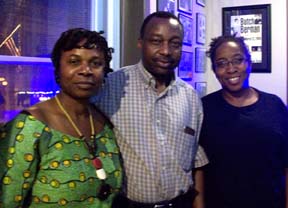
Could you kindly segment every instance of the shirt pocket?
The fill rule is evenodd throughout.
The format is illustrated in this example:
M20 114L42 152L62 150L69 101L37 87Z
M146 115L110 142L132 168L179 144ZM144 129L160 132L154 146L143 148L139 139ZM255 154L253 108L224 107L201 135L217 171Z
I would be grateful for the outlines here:
M194 165L194 159L196 151L196 142L195 133L196 135L195 129L188 126L183 126L179 131L179 138L178 136L180 142L179 147L180 147L179 152L179 158L180 164L182 168L185 172L190 172Z

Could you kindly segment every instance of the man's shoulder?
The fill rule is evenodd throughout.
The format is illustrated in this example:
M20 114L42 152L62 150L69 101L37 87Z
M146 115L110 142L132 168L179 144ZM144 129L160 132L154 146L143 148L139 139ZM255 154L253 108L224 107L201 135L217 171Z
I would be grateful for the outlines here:
M173 88L172 88L176 94L173 95L177 96L176 95L180 96L179 98L187 100L190 104L193 103L194 103L194 106L201 103L199 95L195 89L192 85L184 81L179 78L176 78L176 81Z
M181 79L182 78L177 77L176 80L176 86L177 86L181 88L185 89L192 92L193 91L194 93L194 91L196 92L194 88L192 87L193 86Z
M133 64L135 65L131 65L125 66L108 74L108 78L107 76L108 79L113 79L118 78L122 76L126 76L124 75L131 73L137 69L138 68L138 64Z

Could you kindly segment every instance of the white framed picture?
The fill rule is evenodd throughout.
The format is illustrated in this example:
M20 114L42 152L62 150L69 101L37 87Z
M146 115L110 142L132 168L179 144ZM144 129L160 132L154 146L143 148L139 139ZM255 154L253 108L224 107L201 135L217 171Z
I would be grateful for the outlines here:
M205 73L206 69L206 53L205 48L197 47L195 49L195 72L198 73Z
M205 7L205 0L196 0L196 2L197 4L202 6Z
M173 14L175 14L175 0L157 0L157 11L167 11Z
M201 44L205 44L206 38L206 17L205 15L201 13L197 13L196 16L196 39L197 43Z
M178 18L179 16L179 19L183 26L184 31L183 44L185 45L192 46L193 40L193 22L191 17L184 15L180 13L179 12Z
M193 54L192 52L184 51L182 51L182 54L178 69L178 77L186 81L192 80L193 70L193 60L194 62Z
M200 98L206 95L207 89L207 82L195 82L195 88Z
M193 8L192 0L178 0L178 10L179 10L185 13L192 14L192 6Z

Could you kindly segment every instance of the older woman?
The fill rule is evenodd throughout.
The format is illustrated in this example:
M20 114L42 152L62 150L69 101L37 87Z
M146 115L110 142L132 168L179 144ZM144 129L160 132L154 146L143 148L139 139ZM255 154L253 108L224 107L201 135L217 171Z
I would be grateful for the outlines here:
M55 69L55 76L61 90L54 98L37 104L21 112L11 121L2 128L0 140L0 176L1 180L0 207L57 207L61 206L72 207L111 207L112 201L120 187L122 179L122 171L119 152L112 129L113 125L102 112L89 103L89 98L96 93L102 85L104 76L110 71L111 51L104 37L99 33L79 28L65 31L55 44L52 54L52 59Z

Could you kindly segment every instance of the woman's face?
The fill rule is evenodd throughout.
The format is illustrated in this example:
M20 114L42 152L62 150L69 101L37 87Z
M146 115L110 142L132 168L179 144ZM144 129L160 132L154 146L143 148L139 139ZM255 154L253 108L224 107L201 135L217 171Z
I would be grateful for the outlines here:
M218 80L222 86L223 90L233 93L234 92L238 92L245 88L249 87L249 76L251 69L251 64L247 60L247 58L241 49L238 44L232 41L221 44L216 50L215 63L215 74Z
M62 53L60 61L59 80L60 85L63 93L75 98L80 99L87 99L98 92L102 85L104 74L105 61L103 52L96 49L75 48L69 51L66 51Z

